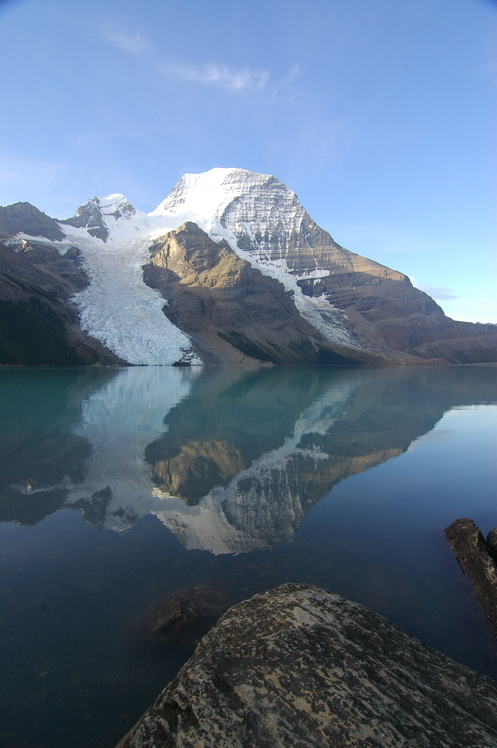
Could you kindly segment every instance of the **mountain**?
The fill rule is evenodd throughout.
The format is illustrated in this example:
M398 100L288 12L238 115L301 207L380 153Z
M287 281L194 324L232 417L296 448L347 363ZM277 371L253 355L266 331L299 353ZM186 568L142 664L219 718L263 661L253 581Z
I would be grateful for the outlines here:
M24 202L0 209L0 363L40 363L219 364L338 364L455 362L497 362L497 326L452 321L430 297L414 287L405 275L345 249L313 221L290 189L273 176L237 169L215 168L203 174L184 174L164 201L150 214L137 210L121 193L88 200L72 218L56 221ZM36 340L59 341L43 361L43 345L33 352L32 320L36 320Z

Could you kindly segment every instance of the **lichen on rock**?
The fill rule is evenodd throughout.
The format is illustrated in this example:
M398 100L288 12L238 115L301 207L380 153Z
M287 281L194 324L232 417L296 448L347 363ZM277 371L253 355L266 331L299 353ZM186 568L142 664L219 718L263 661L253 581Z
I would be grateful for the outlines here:
M306 585L287 584L232 607L204 637L191 658L136 725L118 744L118 748L163 748L173 746L248 748L274 746L368 746L372 747L443 746L482 748L497 745L497 684L436 652L367 608L326 591Z

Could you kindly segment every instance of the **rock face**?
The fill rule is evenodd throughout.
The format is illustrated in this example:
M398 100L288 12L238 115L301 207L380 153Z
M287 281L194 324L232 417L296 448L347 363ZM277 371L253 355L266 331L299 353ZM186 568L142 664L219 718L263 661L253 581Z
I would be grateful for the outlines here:
M320 589L304 585L288 584L232 607L204 637L191 658L136 725L120 742L117 748L162 748L176 746L239 748L278 746L370 746L374 747L443 746L482 748L497 745L497 683L469 670L422 644L367 608Z
M462 518L455 521L445 529L445 535L455 553L462 568L470 580L484 613L492 627L493 631L497 636L497 569L495 561L496 551L497 528L491 531L486 542L480 530L471 519Z

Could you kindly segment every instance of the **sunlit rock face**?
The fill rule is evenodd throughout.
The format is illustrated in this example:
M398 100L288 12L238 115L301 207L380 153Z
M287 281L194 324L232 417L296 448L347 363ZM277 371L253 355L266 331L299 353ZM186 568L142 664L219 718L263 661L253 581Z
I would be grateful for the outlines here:
M261 362L286 364L353 364L369 359L363 350L351 351L352 339L344 330L342 340L339 334L341 321L335 334L334 345L301 316L295 302L295 297L275 278L269 277L245 259L240 258L225 239L216 243L194 223L187 222L178 229L158 239L151 248L151 262L143 267L145 281L154 288L158 289L167 301L164 312L170 321L186 333L192 340L205 361L209 363L254 363Z

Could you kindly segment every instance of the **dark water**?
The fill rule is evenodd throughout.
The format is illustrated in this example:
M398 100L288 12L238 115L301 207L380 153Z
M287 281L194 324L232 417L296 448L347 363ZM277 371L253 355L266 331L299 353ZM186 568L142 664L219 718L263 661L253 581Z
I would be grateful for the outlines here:
M471 516L485 533L497 524L497 369L482 367L420 369L204 369L153 368L117 369L0 369L0 744L6 748L112 748L191 654L192 643L181 639L155 647L146 635L150 612L178 590L200 584L215 591L224 606L289 580L313 583L370 606L422 640L470 666L497 679L497 647L466 580L445 541L442 530L457 517Z

